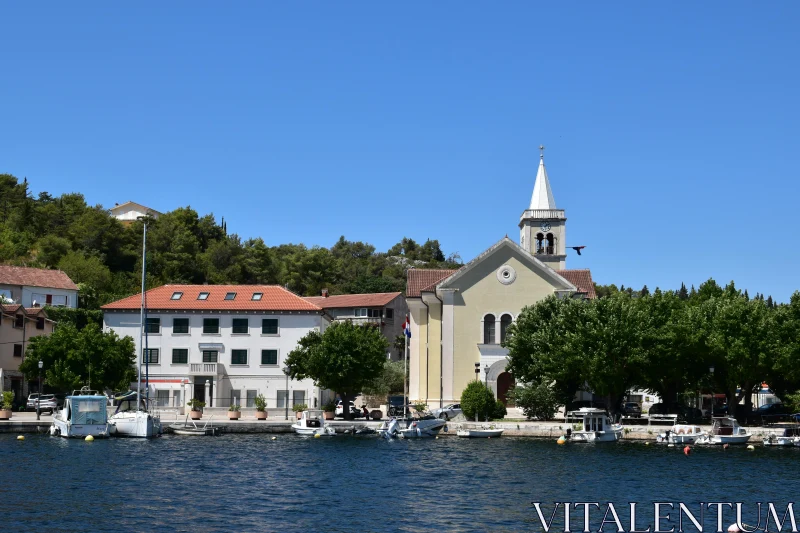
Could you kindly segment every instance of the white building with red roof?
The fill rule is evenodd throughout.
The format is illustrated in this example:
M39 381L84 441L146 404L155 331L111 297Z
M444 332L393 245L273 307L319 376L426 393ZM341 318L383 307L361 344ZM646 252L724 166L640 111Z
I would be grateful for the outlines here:
M79 288L64 271L6 265L0 265L0 298L4 297L8 300L26 307L41 307L47 305L77 308Z
M395 348L395 341L403 332L403 324L408 311L402 292L377 293L342 295L329 295L327 290L323 290L321 296L303 298L320 307L335 321L349 320L357 324L368 324L378 327L388 342L387 357L393 360L402 360L403 352Z
M256 395L264 395L272 416L283 416L286 405L306 404L312 407L322 405L321 392L311 380L287 380L283 371L285 358L303 336L314 330L323 331L330 319L322 308L279 286L267 285L166 285L146 291L146 347L140 340L140 325L141 293L103 306L105 329L134 338L138 355L143 353L147 366L150 394L161 407L182 407L192 398L205 402L207 407L227 408L233 403L244 408L254 408Z
M565 239L566 227L565 210L557 209L542 154L529 206L519 219L520 237L519 245L506 236L458 270L436 270L412 269L408 271L406 296L411 322L409 400L428 404L431 408L459 402L462 391L476 377L487 382L497 397L507 402L507 394L516 385L513 376L506 370L508 350L502 346L508 327L525 307L554 295L560 298L595 298L594 286L589 269L566 270L567 247Z

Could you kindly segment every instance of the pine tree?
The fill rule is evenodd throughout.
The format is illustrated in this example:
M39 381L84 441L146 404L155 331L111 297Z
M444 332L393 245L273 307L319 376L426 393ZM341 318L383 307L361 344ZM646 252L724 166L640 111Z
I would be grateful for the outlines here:
M771 295L767 298L766 302L766 306L771 309L775 306Z
M681 286L678 292L678 298L681 300L686 300L690 297L684 283L682 282Z
M747 289L745 289L744 294L744 296L745 300L749 301L750 299Z
M645 284L640 291L640 293L639 293L641 297L645 297L650 295L650 292L646 284Z

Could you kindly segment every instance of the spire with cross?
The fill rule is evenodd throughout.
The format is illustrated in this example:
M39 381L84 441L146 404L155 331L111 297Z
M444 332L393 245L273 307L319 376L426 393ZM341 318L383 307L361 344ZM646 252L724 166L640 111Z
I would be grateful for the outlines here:
M544 149L545 149L544 145L540 145L539 150L540 148L540 159L544 160L543 159Z

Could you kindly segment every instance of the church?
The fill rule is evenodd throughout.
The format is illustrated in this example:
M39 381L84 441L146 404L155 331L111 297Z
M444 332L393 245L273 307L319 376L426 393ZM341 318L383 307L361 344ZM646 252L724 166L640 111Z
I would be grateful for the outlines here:
M411 334L409 345L409 401L426 403L431 409L451 403L458 403L463 390L469 382L476 379L485 380L498 398L507 403L507 394L515 385L514 378L506 369L508 351L502 345L507 329L523 308L553 295L562 298L595 298L594 286L589 269L567 270L566 221L565 210L557 208L544 163L543 148L529 207L523 211L519 221L520 234L519 245L506 236L458 270L412 269L408 271L406 295L410 318Z

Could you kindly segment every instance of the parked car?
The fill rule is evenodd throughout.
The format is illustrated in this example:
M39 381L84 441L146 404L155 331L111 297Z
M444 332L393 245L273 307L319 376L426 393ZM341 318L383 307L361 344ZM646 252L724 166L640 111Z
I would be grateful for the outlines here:
M354 402L350 401L349 406L351 417L356 418L363 416L363 412L359 409L355 407ZM341 399L337 403L335 410L335 417L342 417L344 414L343 403Z
M642 409L639 403L635 402L624 402L621 407L621 411L624 416L637 417L641 417Z
M433 410L432 414L437 418L445 420L449 420L463 413L460 404L451 404L441 408Z
M39 401L39 407L40 411L47 411L52 414L58 407L56 397L52 394L43 394L40 399L38 393L34 393L29 395L26 405L27 410L37 410L37 398Z

